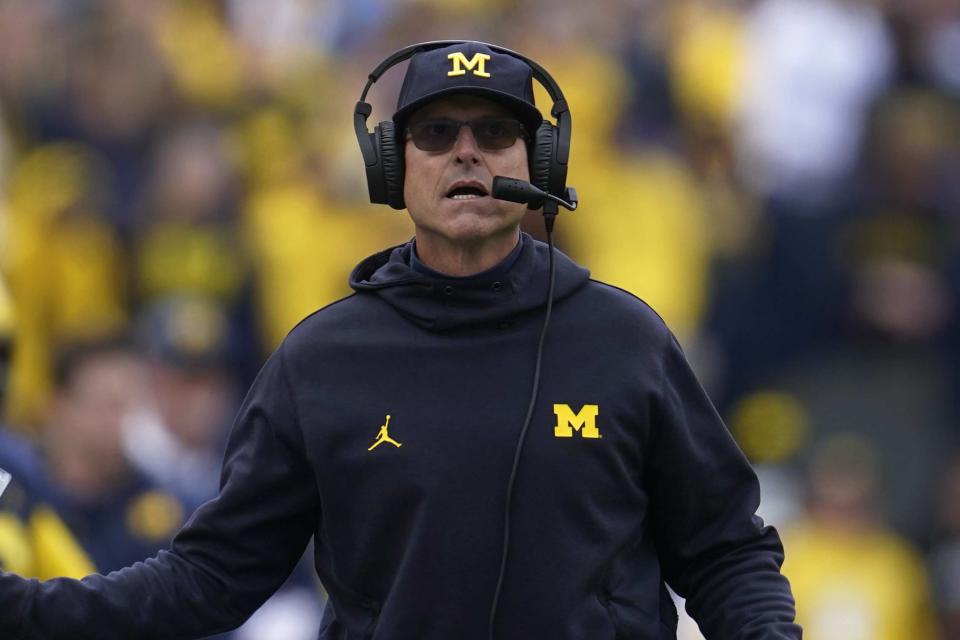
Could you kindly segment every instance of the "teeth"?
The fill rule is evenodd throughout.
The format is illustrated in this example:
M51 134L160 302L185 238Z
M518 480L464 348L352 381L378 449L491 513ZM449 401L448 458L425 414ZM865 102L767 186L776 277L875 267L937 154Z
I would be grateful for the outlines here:
M474 194L457 194L449 197L455 200L464 200L478 198L482 196Z

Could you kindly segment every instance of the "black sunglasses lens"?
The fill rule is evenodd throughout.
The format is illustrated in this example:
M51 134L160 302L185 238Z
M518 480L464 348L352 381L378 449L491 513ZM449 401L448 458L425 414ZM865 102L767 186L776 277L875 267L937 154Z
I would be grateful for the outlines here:
M410 125L409 129L412 141L419 150L437 152L450 150L456 140L462 124L469 124L479 148L486 150L499 150L511 147L523 131L520 121L508 118L488 118L466 123L449 120L429 120Z
M459 131L459 123L451 120L430 120L411 125L409 129L414 143L417 148L426 151L443 151L449 149L456 139Z
M499 150L511 147L519 136L521 131L521 123L515 120L503 118L478 120L470 124L478 144L481 148Z

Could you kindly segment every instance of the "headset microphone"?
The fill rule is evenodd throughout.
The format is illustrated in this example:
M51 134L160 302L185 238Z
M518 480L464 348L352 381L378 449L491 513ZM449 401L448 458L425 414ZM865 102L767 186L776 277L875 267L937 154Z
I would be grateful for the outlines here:
M503 176L495 176L492 183L491 196L496 199L526 204L532 209L543 208L549 256L549 277L545 316L538 342L534 371L534 378L527 411L517 442L512 466L507 485L507 493L505 503L503 553L489 618L488 640L494 640L494 626L506 570L510 540L510 531L512 496L523 446L530 426L540 386L543 350L552 312L556 277L555 256L552 234L559 204L572 212L578 205L578 197L574 187L564 187L565 200L555 196L527 181Z
M553 231L553 224L557 211L556 205L558 204L571 211L577 210L578 198L576 190L572 187L566 187L566 200L553 195L528 182L519 179L502 176L495 176L493 180L491 196L497 199L526 204L533 210L544 206L545 221L548 233ZM549 201L545 207L544 199Z
M495 176L492 185L492 198L499 199L531 205L539 205L534 208L539 208L543 199L551 199L572 212L577 209L578 203L577 191L572 186L566 189L567 200L552 195L530 183L519 179L502 176Z

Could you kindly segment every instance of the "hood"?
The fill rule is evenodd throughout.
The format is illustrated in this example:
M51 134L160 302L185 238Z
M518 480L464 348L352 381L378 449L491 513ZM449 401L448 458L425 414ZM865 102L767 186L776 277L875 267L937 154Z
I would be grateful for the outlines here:
M437 331L502 322L519 315L545 306L549 281L549 250L547 245L524 233L521 237L520 253L510 268L495 267L478 275L466 277L434 276L415 270L411 265L414 241L376 253L361 262L350 275L350 286L359 293L377 295L404 317L428 330ZM588 281L589 272L557 250L555 259L556 275L554 303L569 296Z

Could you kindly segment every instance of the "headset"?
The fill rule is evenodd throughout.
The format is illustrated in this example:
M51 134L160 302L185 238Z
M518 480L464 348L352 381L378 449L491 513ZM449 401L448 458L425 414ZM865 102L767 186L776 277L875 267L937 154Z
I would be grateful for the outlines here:
M473 41L445 40L426 42L405 47L382 61L370 74L354 111L354 127L365 165L370 201L375 204L387 204L397 210L406 208L403 197L404 167L402 138L403 132L397 132L392 120L381 121L371 133L367 127L367 120L372 112L372 106L365 101L369 89L388 69L418 53L458 44L468 44ZM572 124L568 105L558 84L543 67L521 54L505 48L481 42L475 42L498 52L520 59L532 69L533 76L546 90L553 101L551 114L556 121L555 125L544 119L529 144L528 159L532 184L545 192L562 198L567 196L566 184ZM530 208L540 208L535 203Z

